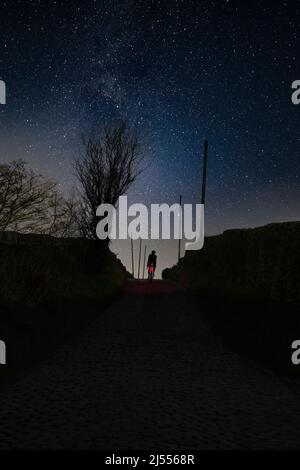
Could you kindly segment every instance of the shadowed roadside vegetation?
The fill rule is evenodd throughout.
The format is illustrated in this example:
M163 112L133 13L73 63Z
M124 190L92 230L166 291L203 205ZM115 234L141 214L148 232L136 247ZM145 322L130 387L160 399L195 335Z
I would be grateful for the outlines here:
M300 222L291 222L269 225L253 229L229 230L220 235L206 238L203 250L196 252L187 252L186 256L174 267L163 272L163 278L177 281L199 296L200 302L206 306L207 319L232 346L269 365L283 370L296 371L290 360L292 340L300 338L299 318L300 296Z
M125 279L129 276L125 269L110 250L108 241L100 242L96 234L96 226L100 219L97 215L97 207L103 203L115 204L118 199L132 184L141 172L140 164L143 158L140 139L127 123L119 122L95 134L89 133L82 139L82 148L75 165L79 188L75 186L68 197L59 190L59 184L31 169L21 160L0 164L0 337L7 345L7 366L0 371L4 374L32 360L38 360L46 351L51 350L93 319L107 304L120 293Z
M1 307L0 320L0 338L7 343L7 359L9 367L0 369L9 371L32 360L37 360L46 352L55 347L93 319L112 300L120 294L127 273L121 263L105 244L83 239L61 239L48 236L30 235L21 235L14 232L1 232L0 237L0 303Z

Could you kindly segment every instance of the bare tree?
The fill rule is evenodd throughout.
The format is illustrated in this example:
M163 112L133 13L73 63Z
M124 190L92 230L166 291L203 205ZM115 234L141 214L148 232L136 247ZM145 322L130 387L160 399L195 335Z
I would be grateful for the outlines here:
M130 130L125 122L122 122L118 125L106 129L98 136L91 134L82 137L82 145L79 158L75 160L75 168L76 174L81 185L81 208L80 229L83 236L90 238L96 239L96 226L98 221L96 215L96 211L99 205L103 203L116 204L119 197L126 192L141 172L142 153L140 139L138 135Z
M0 165L0 229L4 230L13 229L21 229L24 231L31 231L32 226L38 229L44 224L45 212L44 207L47 202L49 195L55 187L55 183L46 180L32 171L26 168L25 162L21 161L14 161L14 162Z
M55 190L49 199L48 206L48 220L45 226L46 234L62 237L73 237L79 235L79 209L80 207L79 202L74 195L67 199Z
M26 233L36 233L51 234L57 236L73 236L78 234L78 203L74 197L67 199L62 196L57 189L57 184L27 168L25 162L21 161L12 161L14 162L0 165L0 230L14 230Z

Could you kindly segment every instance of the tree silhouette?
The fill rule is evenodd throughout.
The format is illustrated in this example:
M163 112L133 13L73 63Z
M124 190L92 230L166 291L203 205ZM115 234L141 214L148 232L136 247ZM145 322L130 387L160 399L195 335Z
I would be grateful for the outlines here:
M141 172L141 164L143 157L140 139L136 132L132 132L125 121L119 124L104 130L101 134L97 136L92 133L82 136L82 144L79 157L75 161L75 171L81 186L80 197L81 201L80 222L80 230L82 235L88 238L97 239L96 234L96 226L99 220L96 216L96 211L99 205L106 203L116 205L119 197L126 192Z
M19 160L0 165L0 230L13 230L25 233L33 233L48 234L58 236L74 236L78 234L78 209L79 205L74 196L68 199L62 196L57 189L57 184L36 173L32 170L28 169L24 161Z

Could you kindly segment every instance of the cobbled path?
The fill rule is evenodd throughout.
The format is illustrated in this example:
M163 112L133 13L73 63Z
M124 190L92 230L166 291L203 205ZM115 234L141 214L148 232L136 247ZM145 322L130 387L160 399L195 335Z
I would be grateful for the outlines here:
M10 383L0 391L0 448L41 449L135 449L164 450L181 449L289 449L300 448L300 401L286 383L272 373L246 361L225 348L203 322L199 308L188 297L168 283L158 282L151 284L130 282L123 298L100 315L98 319L74 339L37 367L21 374L14 383Z

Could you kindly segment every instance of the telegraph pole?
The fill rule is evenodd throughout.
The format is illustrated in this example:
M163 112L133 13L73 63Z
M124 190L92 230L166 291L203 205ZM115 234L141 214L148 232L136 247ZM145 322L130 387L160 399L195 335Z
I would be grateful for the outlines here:
M131 251L132 267L132 275L134 279L134 259L133 244L133 240L131 237Z
M206 185L207 164L208 148L208 142L206 139L204 142L204 160L203 165L202 184L202 189L201 200L201 204L205 204Z
M145 269L146 253L147 246L146 244L144 248L144 252L143 267L143 280L145 277Z
M180 225L179 232L178 249L178 262L179 262L181 254L181 246L182 228L182 196L180 195L179 205L180 205L179 219L180 219L179 223Z
M140 271L141 255L141 251L142 239L140 238L139 250L139 254L138 269L138 279L140 279Z

